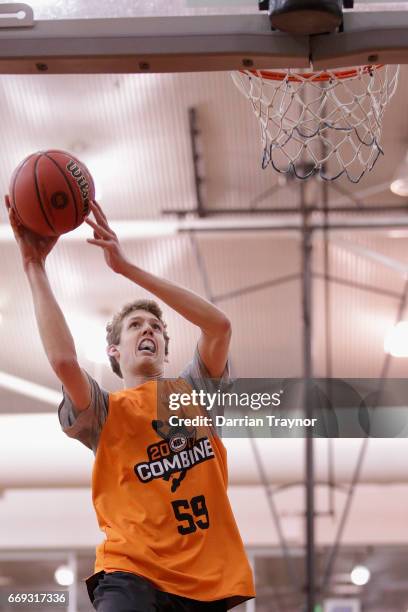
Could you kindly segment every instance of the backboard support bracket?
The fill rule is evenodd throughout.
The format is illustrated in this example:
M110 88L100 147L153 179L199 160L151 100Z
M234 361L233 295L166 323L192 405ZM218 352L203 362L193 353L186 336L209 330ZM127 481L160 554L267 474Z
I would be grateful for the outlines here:
M12 28L33 27L35 22L32 8L28 5L24 3L5 3L0 5L0 29L7 28Z

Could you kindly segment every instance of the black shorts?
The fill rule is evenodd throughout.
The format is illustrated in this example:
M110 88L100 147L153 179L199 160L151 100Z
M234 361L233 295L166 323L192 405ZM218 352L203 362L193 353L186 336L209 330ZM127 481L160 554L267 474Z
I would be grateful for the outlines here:
M89 578L86 582L89 596L94 607L97 612L217 612L227 612L227 605L225 600L206 602L191 599L157 590L148 580L128 572L118 571L107 573L102 571Z

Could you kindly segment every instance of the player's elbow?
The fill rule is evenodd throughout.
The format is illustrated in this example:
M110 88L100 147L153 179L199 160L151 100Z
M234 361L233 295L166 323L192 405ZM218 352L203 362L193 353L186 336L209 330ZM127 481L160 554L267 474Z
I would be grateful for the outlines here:
M202 333L208 338L214 340L221 341L229 341L231 337L232 333L232 326L230 320L222 313L217 313L217 316L207 317L206 325L201 327Z
M222 316L217 322L214 328L214 335L225 338L230 338L232 334L232 326L230 321L227 316Z
M75 371L79 370L79 365L76 356L61 355L50 358L50 364L53 370L59 379L63 381L63 380L71 375Z

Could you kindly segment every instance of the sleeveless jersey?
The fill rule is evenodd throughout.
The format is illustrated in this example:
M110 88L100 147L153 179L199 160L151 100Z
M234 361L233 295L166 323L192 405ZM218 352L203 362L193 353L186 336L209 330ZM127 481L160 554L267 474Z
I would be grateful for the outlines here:
M227 599L229 608L255 596L252 574L227 495L227 473L226 450L219 437L207 427L186 429L170 427L167 421L159 418L157 404L158 388L168 384L167 390L174 391L176 384L184 390L186 383L180 379L175 383L150 381L134 388L110 394L108 415L101 433L95 459L92 481L93 500L99 525L107 539L97 547L95 572L127 571L141 576L152 582L157 589L181 596L203 601Z

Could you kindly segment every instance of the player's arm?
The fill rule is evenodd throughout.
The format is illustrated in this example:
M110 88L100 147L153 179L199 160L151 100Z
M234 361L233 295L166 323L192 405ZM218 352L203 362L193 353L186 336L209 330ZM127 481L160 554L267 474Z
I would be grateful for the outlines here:
M91 399L90 385L86 375L78 364L74 342L62 312L56 300L49 283L45 268L46 257L55 245L57 238L41 237L28 230L18 223L6 197L10 222L21 254L24 270L28 279L32 295L36 319L42 343L49 362L54 371L62 383L77 409L82 410L87 408Z
M201 334L198 344L199 353L211 377L220 377L224 371L227 360L231 334L231 325L229 320L223 312L211 303L189 290L145 271L128 261L122 251L117 237L110 227L102 210L98 204L92 203L92 210L96 223L87 218L87 222L94 230L94 238L87 241L103 248L106 262L111 269L127 278L153 294L189 321L201 328Z

